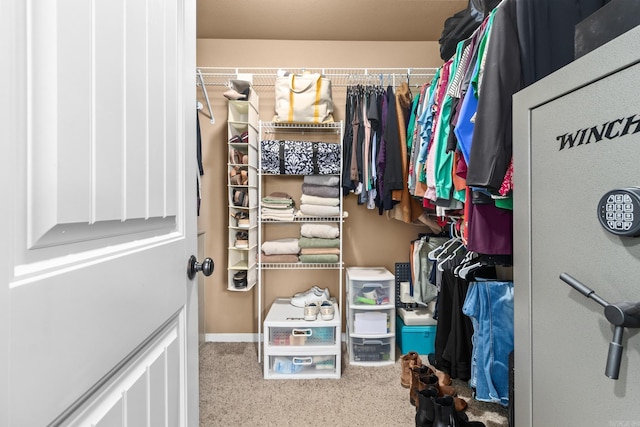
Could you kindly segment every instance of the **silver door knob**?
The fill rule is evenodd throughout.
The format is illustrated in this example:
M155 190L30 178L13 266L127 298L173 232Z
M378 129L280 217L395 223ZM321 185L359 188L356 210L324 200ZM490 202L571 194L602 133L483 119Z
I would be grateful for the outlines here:
M202 263L198 263L197 259L193 254L189 259L188 263L187 272L188 277L191 281L195 277L196 273L200 271L206 276L210 276L214 270L214 263L212 259L208 257L204 259Z

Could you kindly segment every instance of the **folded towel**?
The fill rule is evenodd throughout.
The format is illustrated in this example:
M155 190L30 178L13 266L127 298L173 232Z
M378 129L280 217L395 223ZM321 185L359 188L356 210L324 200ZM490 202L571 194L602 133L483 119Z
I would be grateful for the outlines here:
M261 257L262 263L298 263L299 259L297 255L291 254L285 254L267 255L263 253Z
M340 188L336 186L325 186L308 184L302 183L302 193L308 195L323 197L340 197Z
M301 204L300 208L300 212L305 215L312 216L321 216L319 217L328 216L340 216L340 210L339 206L329 206L317 205Z
M326 224L320 224L306 223L301 226L301 236L310 238L315 237L331 239L339 237L339 227L334 225Z
M263 202L261 205L262 210L269 209L276 211L283 211L288 210L293 211L293 207L290 203L289 205L283 204L273 204L269 202Z
M291 206L295 203L292 199L284 200L276 200L265 198L261 199L261 204L264 205L268 204L274 206L283 206L288 207L286 206Z
M335 263L339 262L339 255L300 255L299 258L301 263Z
M285 238L271 241L267 241L263 242L261 248L264 253L268 255L281 254L298 254L300 249L298 243L298 239L294 238Z
M315 185L330 186L338 186L340 183L340 177L336 176L324 175L306 175L303 179L304 183Z
M265 199L276 200L288 200L293 198L287 193L283 192L282 192L273 192L266 196Z
M338 248L301 248L300 251L300 255L317 255L328 254L339 255L340 253L340 249Z
M262 212L261 215L261 219L264 220L288 221L293 221L295 216L293 213L273 213L269 212L269 213Z
M301 237L298 242L299 248L340 248L340 239L336 238L335 239L317 238L313 238Z
M328 206L339 206L340 202L340 198L326 197L321 197L303 194L300 200L302 204L321 205Z

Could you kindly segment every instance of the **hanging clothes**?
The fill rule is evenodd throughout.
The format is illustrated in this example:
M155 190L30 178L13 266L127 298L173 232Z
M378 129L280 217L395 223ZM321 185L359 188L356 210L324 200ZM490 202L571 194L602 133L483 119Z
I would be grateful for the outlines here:
M410 195L408 187L409 165L409 160L407 144L407 126L412 99L411 98L411 92L406 82L403 82L397 91L395 99L398 134L397 144L398 143L400 166L400 181L398 186L394 181L394 188L391 194L392 202L396 202L391 209L389 217L408 223L412 223L418 219L423 212L422 207L418 200ZM388 119L392 122L392 117Z
M500 281L493 279L477 278L470 283L462 309L462 313L472 319L473 333L472 340L471 375L469 386L475 389L475 398L481 401L497 403L507 407L509 403L509 375L508 366L509 355L514 349L514 294L512 281Z

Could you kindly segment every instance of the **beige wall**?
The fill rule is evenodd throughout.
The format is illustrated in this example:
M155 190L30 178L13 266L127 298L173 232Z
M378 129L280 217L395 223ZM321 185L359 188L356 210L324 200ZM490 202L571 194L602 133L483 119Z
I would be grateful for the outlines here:
M206 116L200 114L205 174L202 181L202 202L198 228L205 232L206 244L205 254L213 258L216 264L215 272L205 280L205 333L257 333L257 287L248 292L227 292L227 174L227 130L226 126L227 106L222 87L207 87L216 123L212 125ZM438 42L365 42L238 40L198 39L197 44L197 66L202 67L269 67L296 68L420 68L441 66ZM344 224L344 266L386 266L392 273L396 262L409 262L409 241L426 230L422 227L386 219L375 211L357 205L355 196L351 195L345 198L345 209L350 213ZM339 291L335 271L304 270L292 272L275 270L266 272L264 297L265 313L274 297L289 296L314 284L329 286L333 296ZM260 92L260 119L270 120L274 113L272 92ZM335 120L342 120L345 106L345 88L334 88ZM198 89L198 99L203 101L202 93ZM291 195L300 198L292 188Z

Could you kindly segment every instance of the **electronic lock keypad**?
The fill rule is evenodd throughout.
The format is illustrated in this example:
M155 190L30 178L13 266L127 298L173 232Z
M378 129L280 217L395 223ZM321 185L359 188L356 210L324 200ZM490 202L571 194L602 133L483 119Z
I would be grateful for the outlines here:
M640 236L640 187L627 187L629 188L615 189L608 192L600 199L598 206L598 218L603 228L611 233L621 236L632 237Z

